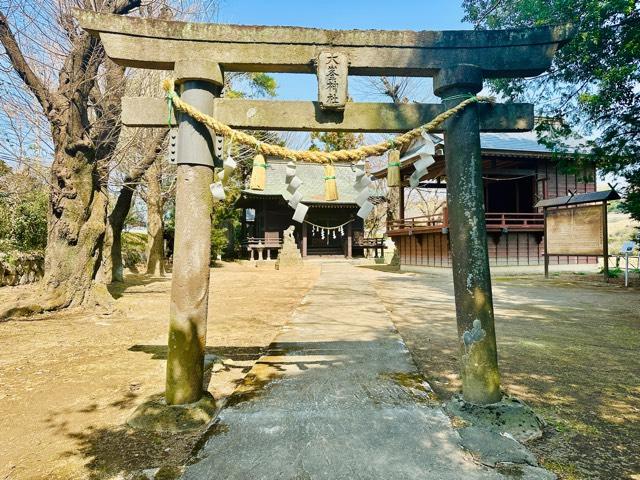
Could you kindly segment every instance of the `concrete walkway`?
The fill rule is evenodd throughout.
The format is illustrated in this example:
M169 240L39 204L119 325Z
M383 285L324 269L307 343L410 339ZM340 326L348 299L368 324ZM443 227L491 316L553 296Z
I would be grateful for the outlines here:
M493 470L476 464L459 446L459 436L437 404L432 401L405 346L371 284L372 273L345 263L323 264L320 279L296 311L292 320L284 329L229 400L197 456L185 472L184 479L320 480L355 479L491 479L504 477Z

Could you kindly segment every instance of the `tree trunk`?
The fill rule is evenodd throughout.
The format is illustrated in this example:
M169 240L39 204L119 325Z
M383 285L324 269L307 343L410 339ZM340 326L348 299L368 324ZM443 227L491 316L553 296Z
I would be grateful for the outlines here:
M158 158L148 170L145 175L147 182L147 261L146 275L164 276L163 222L163 204L160 180L161 178L161 170Z
M56 186L51 193L51 207L49 217L49 230L45 261L45 273L43 279L43 286L45 291L57 305L49 305L55 307L80 305L87 302L89 296L97 292L101 297L94 300L104 300L105 289L103 284L100 288L93 281L100 259L105 232L108 199L106 187L100 180L100 176L95 163L87 160L86 153L79 151L72 156L58 150L52 169L52 185Z
M121 190L113 210L109 216L107 225L108 233L107 238L111 241L105 243L105 259L103 263L104 274L106 283L119 282L124 282L124 268L122 256L122 232L126 218L130 210L133 199L135 187L128 185L124 185Z
M14 305L0 311L0 318L23 315L67 307L83 305L110 305L111 298L104 284L93 282L94 277L100 262L104 238L108 200L106 187L100 180L100 176L96 164L87 160L87 152L81 149L74 152L58 148L55 153L55 157L52 167L52 187L48 220L48 241L45 256L45 273L40 285L41 293L35 298L19 301Z
M162 151L162 145L169 129L160 129L146 140L144 151L146 152L141 162L132 168L125 178L114 207L108 219L104 248L105 253L102 265L102 274L105 283L124 282L124 267L122 255L122 232L126 219L131 207L137 183L151 165L160 160L158 156Z
M112 299L104 283L94 281L100 267L106 228L108 200L107 186L108 176L108 162L117 144L120 132L120 103L124 90L124 69L111 62L104 62L104 52L98 40L87 33L78 33L73 22L61 25L68 35L71 45L58 75L57 90L51 90L41 77L31 67L9 25L6 15L0 10L0 42L15 72L34 96L50 124L55 153L51 169L51 187L48 220L48 239L45 257L45 272L38 293L29 299L17 299L13 305L0 309L0 319L8 317L79 305L111 304ZM116 2L106 2L100 7L116 14L126 14L140 6L140 0L123 0ZM101 65L105 68L102 81L98 82Z

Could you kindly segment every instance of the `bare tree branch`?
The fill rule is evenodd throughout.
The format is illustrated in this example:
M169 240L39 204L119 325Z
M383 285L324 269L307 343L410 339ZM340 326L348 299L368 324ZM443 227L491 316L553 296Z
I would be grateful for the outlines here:
M53 95L43 83L41 79L35 73L25 58L9 26L5 13L0 10L0 41L4 47L6 53L10 60L13 67L16 72L35 96L49 119L53 114L54 106Z

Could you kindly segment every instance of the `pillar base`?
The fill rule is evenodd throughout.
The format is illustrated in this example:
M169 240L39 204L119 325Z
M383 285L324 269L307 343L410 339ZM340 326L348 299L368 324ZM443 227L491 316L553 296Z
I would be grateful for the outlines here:
M127 421L128 426L138 430L166 433L175 433L200 429L209 424L217 415L219 407L210 392L205 392L200 400L194 403L181 405L167 405L163 394L156 395L136 408Z
M444 407L450 416L456 417L473 426L478 427L498 433L507 433L520 442L525 442L542 437L545 421L539 416L527 405L515 397L505 395L500 402L491 404L481 405L465 401L461 395L455 395Z

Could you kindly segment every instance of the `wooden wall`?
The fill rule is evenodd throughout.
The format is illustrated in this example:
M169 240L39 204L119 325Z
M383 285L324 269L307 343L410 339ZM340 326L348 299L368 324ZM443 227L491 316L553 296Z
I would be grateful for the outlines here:
M532 199L533 203L545 198L552 198L569 195L569 190L576 194L596 191L596 173L594 168L588 168L576 173L564 173L552 159L523 159L511 158L501 155L502 160L515 162L518 167L536 168L536 198ZM522 265L544 265L542 236L540 232L510 232L505 234L488 233L488 248L490 265L497 266ZM448 241L448 234L436 233L405 235L394 238L400 257L401 265L444 267L451 267L451 262ZM577 256L551 256L549 264L597 264L597 257Z
M546 199L570 195L569 190L571 190L574 194L587 193L596 191L596 173L595 168L586 168L580 172L576 173L565 173L561 171L556 162L541 159L537 161L537 165L538 191L537 190L538 199Z
M491 266L544 265L544 252L540 234L523 232L510 232L506 234L488 234L488 243L489 262ZM405 235L395 238L401 264L415 266L451 267L451 262L448 238L448 234L438 233L426 233L428 234ZM550 264L597 264L597 257L589 256L550 256Z

